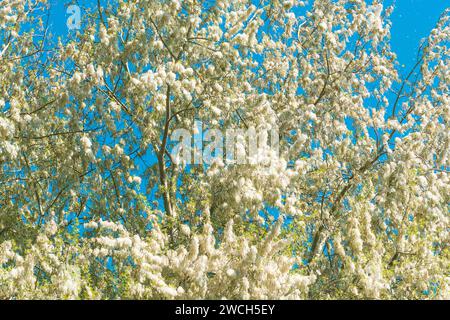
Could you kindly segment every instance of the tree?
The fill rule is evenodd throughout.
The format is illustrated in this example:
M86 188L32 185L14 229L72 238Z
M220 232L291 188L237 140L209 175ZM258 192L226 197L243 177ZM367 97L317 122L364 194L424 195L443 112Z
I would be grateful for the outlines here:
M395 53L390 49L390 13L394 10L378 1L347 0L283 1L217 0L214 4L197 0L173 1L117 1L85 10L83 29L66 42L53 43L45 28L46 2L34 0L3 1L0 13L0 137L0 298L168 298L305 299L371 299L449 298L449 163L450 67L448 42L450 31L448 11L444 13L426 41L419 47L416 65L406 77L399 76ZM239 164L225 161L197 164L174 158L174 131L195 129L195 122L201 122L205 130L278 130L279 152L262 152L263 162ZM249 141L242 133L238 141Z

